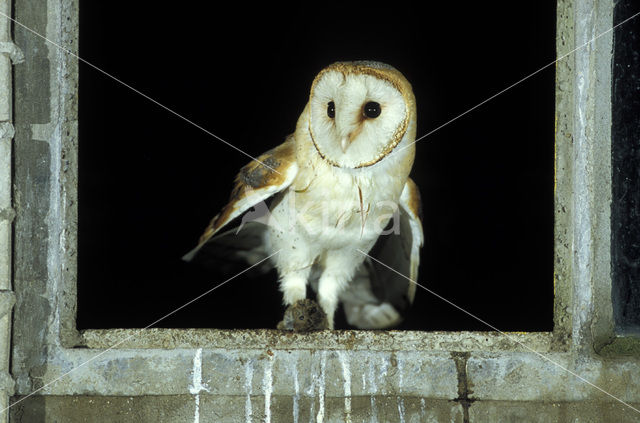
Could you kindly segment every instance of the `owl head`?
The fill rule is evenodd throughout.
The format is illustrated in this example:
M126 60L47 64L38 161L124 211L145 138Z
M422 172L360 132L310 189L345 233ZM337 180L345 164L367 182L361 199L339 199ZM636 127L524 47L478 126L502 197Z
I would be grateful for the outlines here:
M316 150L323 159L334 166L344 168L360 168L373 165L384 159L400 144L409 144L415 137L415 126L416 116L415 99L410 84L401 73L392 67L382 62L337 62L323 69L314 79L310 94L308 124L308 131Z

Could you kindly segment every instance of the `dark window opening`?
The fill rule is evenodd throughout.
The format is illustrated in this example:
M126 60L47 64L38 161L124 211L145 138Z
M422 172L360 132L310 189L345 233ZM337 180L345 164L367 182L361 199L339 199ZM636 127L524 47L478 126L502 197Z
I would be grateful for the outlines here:
M292 131L307 100L311 82L318 71L333 61L367 59L389 63L401 71L413 85L418 104L418 136L425 134L555 59L555 1L420 5L381 10L360 6L329 13L299 5L280 14L262 5L247 15L243 5L220 12L215 5L178 8L174 4L143 1L129 4L125 12L106 3L80 1L80 56L255 157L278 144ZM80 107L78 328L143 327L234 275L210 273L180 260L181 256L193 247L205 226L227 201L234 175L250 159L84 64L80 65ZM553 329L553 206L555 69L551 67L419 142L412 177L419 187L423 198L425 239L418 282L503 331L547 331ZM158 327L275 328L284 311L274 272L258 279L241 276L161 322ZM489 330L482 324L418 287L415 303L400 330ZM337 316L337 328L345 328L344 317Z
M612 101L612 207L611 211L612 239L612 299L616 331L621 334L640 334L640 143L640 29L637 22L630 21L616 29L614 36L613 78ZM616 3L614 11L614 26L638 12L638 1L624 0Z

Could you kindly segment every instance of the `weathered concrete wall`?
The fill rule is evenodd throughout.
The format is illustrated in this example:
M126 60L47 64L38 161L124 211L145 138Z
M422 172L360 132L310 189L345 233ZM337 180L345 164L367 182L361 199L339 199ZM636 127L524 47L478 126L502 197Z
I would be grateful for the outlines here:
M558 56L570 54L557 65L555 329L549 333L450 333L342 331L284 335L277 331L167 330L91 330L80 334L75 330L76 278L77 61L73 56L23 29L15 28L16 43L25 51L26 61L16 68L14 207L15 211L14 284L17 298L12 353L12 373L17 382L11 419L20 422L217 421L324 421L489 422L502 421L640 421L640 400L640 358L637 340L616 338L612 330L609 271L608 209L610 201L610 153L609 149L611 33L587 47L571 51L611 27L611 0L563 0L558 5ZM16 19L74 53L77 49L77 0L15 0Z
M271 413L274 421L288 421L306 407L316 416L344 416L366 412L378 416L406 411L405 417L421 415L420 400L435 404L433 412L439 415L461 415L467 422L472 410L486 400L495 408L503 401L527 401L533 404L551 404L559 402L597 402L603 409L619 407L619 415L626 415L633 421L635 412L614 398L633 404L638 402L640 382L640 362L636 359L610 360L569 353L546 353L542 356L529 352L370 351L343 345L340 350L312 349L270 349L268 344L261 348L235 350L231 349L189 348L102 350L86 349L64 354L59 352L49 360L47 371L38 386L49 383L73 368L82 367L59 382L48 386L40 393L48 395L158 396L183 397L186 409L193 410L215 399L207 408L212 412L219 412L221 398L236 398L226 412L237 421L244 420L247 414ZM564 368L594 384L570 375ZM282 406L285 397L290 399L289 406ZM366 408L362 404L363 398L369 398ZM596 389L593 385L607 392L609 396ZM341 404L332 409L328 404ZM337 418L325 421L343 421Z
M134 397L38 396L18 405L12 416L12 421L21 423L42 422L43 411L47 409L47 422L57 421L68 423L96 423L153 422L169 423L174 422L192 422L195 408L192 398L185 396L157 397L148 396ZM474 403L469 413L469 421L487 423L534 423L567 422L593 423L612 422L626 423L638 421L633 412L614 404L598 402L549 402L484 401ZM458 406L450 401L406 397L396 398L388 396L374 397L352 397L351 421L358 422L455 423L463 423L463 415ZM233 423L248 421L245 415L238 415L233 411L245 409L246 397L219 397L204 395L200 404L200 422ZM271 404L273 420L279 422L316 422L309 398L304 398L299 402L297 418L291 411L295 409L292 397L274 397ZM339 422L347 421L341 410L343 405L342 399L331 399L326 402L327 411L326 421ZM262 397L252 397L253 410L250 421L259 422L265 419ZM372 402L379 407L377 413L372 406Z
M34 379L43 373L46 359L43 347L37 355L24 349L23 345L46 345L45 335L50 312L47 289L48 231L46 220L50 207L51 152L47 140L33 135L33 129L51 121L50 97L51 93L50 78L51 66L48 56L49 48L44 40L17 28L15 34L16 42L25 53L25 62L16 68L14 85L16 99L14 112L16 132L14 143L14 197L13 204L16 211L15 228L14 270L13 281L17 299L15 316L20 316L14 323L13 353L14 373L23 389L31 389L31 382L27 376L15 371L16 365L29 370ZM17 3L14 15L18 21L40 33L46 33L46 15L31 12L38 2Z
M92 421L97 423L141 421L170 422L192 422L195 410L192 398L182 396L166 397L62 397L48 396L26 401L19 411L14 412L15 422L39 422L42 410L46 409L49 421L62 421L71 423ZM386 396L374 397L352 397L352 410L349 417L352 422L378 421L383 422L432 423L448 422L463 423L462 413L456 404L449 401L414 398L400 398ZM235 410L244 410L247 399L243 397L219 397L211 395L206 395L201 398L200 407L200 422L233 423L248 421L261 422L266 420L263 397L251 397L253 407L251 413L238 415ZM315 422L318 404L312 398L304 397L299 400L297 408L293 405L294 398L289 397L271 397L271 413L273 421L282 422ZM329 398L325 403L326 410L325 421L340 422L349 421L342 410L344 403L343 398ZM293 414L291 410L297 410L297 414ZM372 409L372 403L377 405Z
M7 17L11 16L11 2L7 0L0 0L0 172L0 411L9 406L9 396L13 394L14 388L14 382L9 373L11 328L11 312L15 299L11 284L12 272L11 266L12 260L12 225L15 214L12 205L11 187L12 181L12 140L14 133L12 104L13 100L12 73L12 65L22 61L22 53L11 40L11 22ZM0 421L7 422L7 413L0 412Z

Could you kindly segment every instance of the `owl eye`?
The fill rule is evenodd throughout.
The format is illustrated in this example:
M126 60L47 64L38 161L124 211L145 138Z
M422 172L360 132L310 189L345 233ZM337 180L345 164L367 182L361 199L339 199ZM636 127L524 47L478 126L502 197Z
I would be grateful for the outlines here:
M327 110L327 114L329 118L333 119L335 116L335 105L333 101L332 101L328 103Z
M369 102L365 104L363 111L364 115L368 118L374 118L378 117L381 113L381 107L379 103L375 102Z

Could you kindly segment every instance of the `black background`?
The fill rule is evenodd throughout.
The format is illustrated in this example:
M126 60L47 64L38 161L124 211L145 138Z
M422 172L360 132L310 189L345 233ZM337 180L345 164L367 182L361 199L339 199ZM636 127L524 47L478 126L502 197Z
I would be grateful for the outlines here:
M555 59L555 1L525 2L436 2L416 8L404 3L357 3L352 7L336 2L280 8L239 3L220 9L220 3L130 2L123 8L108 2L81 1L80 56L255 157L283 141L294 129L316 72L337 60L379 60L395 66L412 83L418 104L418 136L431 131ZM80 65L80 152L78 328L143 327L233 275L214 275L179 260L196 242L202 230L227 200L235 172L250 159L86 65ZM419 142L412 175L423 196L425 237L419 281L442 296L502 330L552 330L553 271L554 66L542 72ZM156 327L273 328L283 312L275 273L261 279L237 278L166 319ZM427 330L484 330L488 327L419 288L412 312L401 328Z
M640 26L637 17L633 20L621 25L614 33L614 56L612 102L612 227L612 299L616 330L622 334L632 333L640 335L640 253ZM619 23L640 11L640 0L624 0L617 2L614 12L614 25Z

